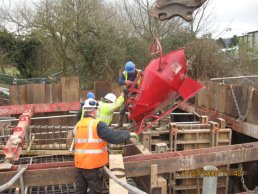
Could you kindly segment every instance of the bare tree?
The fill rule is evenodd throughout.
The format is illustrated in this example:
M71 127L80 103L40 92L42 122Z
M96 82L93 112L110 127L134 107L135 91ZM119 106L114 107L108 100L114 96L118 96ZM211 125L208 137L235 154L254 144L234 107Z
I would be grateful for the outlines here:
M124 0L123 1L124 12L126 13L126 19L132 26L137 35L138 35L149 43L153 41L154 37L157 36L161 39L163 39L170 34L179 30L182 24L182 20L178 18L175 18L168 21L164 21L162 22L150 16L149 13L150 10L153 5L154 1L152 0L134 0L130 1Z
M212 29L213 31L213 26L214 26L216 22L215 18L215 14L213 12L212 3L211 5L212 0L207 0L203 5L194 12L193 16L193 20L190 24L191 33L196 37L199 35L204 34L211 34Z

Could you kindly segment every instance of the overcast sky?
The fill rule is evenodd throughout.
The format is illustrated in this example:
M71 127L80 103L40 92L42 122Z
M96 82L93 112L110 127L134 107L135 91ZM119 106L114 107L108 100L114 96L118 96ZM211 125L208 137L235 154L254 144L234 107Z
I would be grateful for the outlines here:
M212 0L211 7L213 7L213 12L216 16L216 23L217 21L219 25L218 28L218 33L223 32L219 35L225 38L226 37L231 37L234 35L241 35L245 33L258 30L258 0ZM229 30L225 31L226 28L229 28Z
M237 36L242 35L245 33L258 30L258 0L211 0L211 4L210 4L209 8L216 19L214 25L213 24L214 29L211 29L214 38L222 37L224 38L231 37L236 34ZM13 4L18 5L25 1L26 2L37 2L40 0L11 0L12 3ZM10 0L0 0L0 6L4 4L2 3ZM115 0L110 0L113 1Z

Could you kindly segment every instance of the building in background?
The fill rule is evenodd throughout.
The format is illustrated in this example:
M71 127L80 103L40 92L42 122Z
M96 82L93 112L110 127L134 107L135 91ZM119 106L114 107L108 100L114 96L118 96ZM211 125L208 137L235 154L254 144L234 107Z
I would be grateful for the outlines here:
M258 58L258 29L257 31L249 32L241 36L239 36L239 41L243 43L248 46L248 50L249 48L252 54L253 58L253 59L257 60Z

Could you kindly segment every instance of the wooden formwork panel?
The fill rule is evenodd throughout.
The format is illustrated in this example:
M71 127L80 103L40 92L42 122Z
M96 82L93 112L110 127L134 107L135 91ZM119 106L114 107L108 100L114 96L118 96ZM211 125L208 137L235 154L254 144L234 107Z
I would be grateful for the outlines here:
M199 106L204 107L208 107L209 95L210 95L209 92L209 88L207 84L209 82L202 82L203 85L205 85L205 88L198 93L196 97L198 107Z
M251 122L258 125L258 91L257 89L253 91L253 95L250 102L251 103L250 105L250 109L246 111L248 111L247 117L247 121Z
M216 100L217 107L216 111L223 113L230 114L232 110L233 101L232 94L231 90L229 85L219 83L219 88L216 92L218 97Z
M215 82L203 82L204 86L205 84L205 89L198 93L197 96L197 105L203 107L213 110L218 111L224 113L231 114L232 110L232 96L230 88L230 86L228 85L223 84Z
M215 132L213 130L213 126L211 125L209 129L189 130L186 134L185 130L179 130L176 135L174 142L175 145L173 145L176 150L176 151L181 151L177 148L184 150L196 149L200 148L204 148L216 146L229 145L231 144L231 129L219 129L219 131ZM187 194L198 193L199 188L202 188L201 183L202 185L202 179L188 177L184 177L184 179L179 179L181 178L176 179L175 177L174 181L179 183L179 185L175 185L174 190L173 188L174 193L178 190L184 189L183 193ZM218 187L217 192L218 194L222 194L227 193L228 181L228 177L218 177ZM220 170L228 170L228 166L222 166L217 168ZM199 185L198 187L195 185Z
M46 97L45 94L45 84L28 84L27 87L27 104L37 104L46 103L45 98Z
M80 100L79 87L79 78L77 77L65 77L61 78L62 98L62 102L71 102L78 101Z
M205 85L205 89L201 91L197 94L197 102L198 106L200 106L208 108L212 110L216 110L218 108L218 104L217 101L219 93L216 91L218 91L220 86L219 83L213 82L203 82L201 83Z
M10 105L25 104L27 103L27 85L14 85L9 87L10 97Z
M208 105L209 109L214 110L216 110L218 105L217 98L218 100L218 92L215 92L219 90L219 83L215 82L209 82L209 103Z
M120 96L123 91L123 86L121 86L116 82L112 82L111 85L112 90L111 90L117 97Z
M190 128L191 133L184 133L184 131L180 130L177 133L177 134L175 142L177 148L181 148L179 149L181 150L186 150L193 149L204 148L209 147L210 143L210 129L191 130ZM178 149L176 150L179 151Z
M234 93L236 101L233 100L233 102L232 111L230 115L236 118L240 117L239 116L238 110L237 107L239 108L240 114L242 116L244 116L246 114L247 108L249 101L250 91L248 87L239 85L232 85L232 89Z
M46 103L67 102L74 102L79 100L79 77L65 77L61 79L61 83L55 84L36 84L18 85L10 86L10 95L11 103L9 103L13 105L20 104L42 104ZM76 118L57 118L53 119L33 120L32 125L76 125ZM41 117L61 115L68 114L68 112L61 112L57 113L38 113L33 116Z
M169 130L164 129L165 130L157 130L153 129L149 131L143 133L142 138L144 147L145 147L151 151L156 151L157 147L161 148L160 147L161 143L165 144L169 150L173 151L177 151L194 149L211 147L216 146L231 145L231 138L232 134L231 129L224 128L223 122L220 124L212 122L207 124L180 124L170 123ZM183 193L187 194L198 193L202 188L202 178L184 177L178 177L176 172L172 174L173 180L174 185L171 193ZM218 177L218 185L217 194L223 194L227 193L228 181L228 177ZM229 166L221 166L217 169L228 171ZM160 127L155 129L161 129Z
M15 104L37 104L44 103L65 102L70 102L79 101L79 78L77 77L65 77L61 78L61 84L36 84L18 85L10 86L10 104L14 105Z
M61 84L46 84L45 87L45 102L48 103L62 102L62 89Z
M56 84L52 84L52 98L53 102L63 102L62 99L62 87L60 83ZM74 101L76 101L75 99Z
M223 113L231 116L237 118L241 116L249 122L256 124L258 124L258 91L246 86L241 85L229 84L225 84L213 82L203 82L206 88L197 94L197 105L203 107Z
M94 82L94 91L96 99L98 100L105 96L106 94L111 92L112 88L111 86L111 82L107 81L98 81Z

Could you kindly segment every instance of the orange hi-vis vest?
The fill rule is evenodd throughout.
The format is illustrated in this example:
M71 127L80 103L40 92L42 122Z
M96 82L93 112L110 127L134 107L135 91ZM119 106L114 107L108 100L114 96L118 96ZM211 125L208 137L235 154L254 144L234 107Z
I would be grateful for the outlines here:
M107 142L100 138L97 133L97 127L99 120L97 120L91 117L86 117L88 118L84 118L77 123L74 130L75 138L75 153L74 155L75 167L80 168L87 169L91 169L98 168L102 167L108 163L108 159Z

